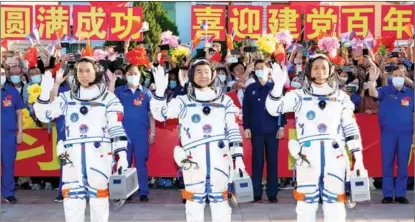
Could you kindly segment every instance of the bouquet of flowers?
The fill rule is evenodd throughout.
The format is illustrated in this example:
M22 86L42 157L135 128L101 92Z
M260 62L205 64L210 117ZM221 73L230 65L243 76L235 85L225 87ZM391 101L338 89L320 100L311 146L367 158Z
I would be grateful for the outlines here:
M274 35L270 34L264 34L260 36L257 42L258 50L262 52L264 55L269 57L274 51L275 47L275 46L278 42Z
M30 104L34 104L39 96L40 96L42 90L40 86L38 84L34 84L32 85L27 88L28 92L28 97L29 95L28 102Z
M28 109L26 108L24 109L22 109L22 121L23 129L33 128L37 128L35 127L37 126L35 122L32 118Z
M337 51L340 47L340 45L337 38L335 37L324 37L318 41L318 47L320 51L326 53L330 58L334 58L337 54Z
M174 36L172 32L168 30L162 33L161 32L161 37L162 45L168 44L171 48L175 48L179 46L178 39L180 39L176 36Z
M173 49L171 53L172 59L173 62L180 65L180 67L183 61L182 58L190 54L191 53L189 48L184 46L178 46L178 47Z
M292 34L291 36L290 31L286 30L280 32L277 32L275 36L277 40L287 48L289 48L291 46L293 39Z

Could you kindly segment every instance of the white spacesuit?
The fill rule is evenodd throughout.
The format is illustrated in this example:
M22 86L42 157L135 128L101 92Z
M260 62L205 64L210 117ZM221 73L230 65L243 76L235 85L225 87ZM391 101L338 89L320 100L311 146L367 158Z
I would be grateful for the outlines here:
M157 90L150 104L152 115L159 121L175 118L179 118L179 135L182 147L175 147L174 154L175 161L183 170L183 176L185 187L182 191L183 199L186 199L186 217L188 222L204 222L204 210L207 199L210 204L213 222L224 222L231 221L231 209L227 200L233 165L232 157L236 158L235 163L236 170L246 171L242 158L243 153L242 140L239 127L235 119L238 109L227 95L218 94L211 88L201 90L197 88L189 89L188 95L180 96L173 99L167 104L165 98L159 96L164 94L166 77L162 68L158 67L154 73Z
M52 102L49 101L49 93L54 80L49 72L42 79L42 94L34 106L35 113L38 119L43 122L48 122L61 115L65 116L66 141L59 141L57 149L63 163L62 171L62 180L64 184L62 188L62 193L64 197L64 207L66 222L80 222L85 221L86 198L89 198L91 213L91 221L98 222L108 221L109 213L108 188L108 178L112 175L113 155L119 154L118 168L127 169L128 165L126 158L127 139L122 124L123 108L117 97L105 89L105 85L93 85L88 88L79 87L79 92L70 91L63 93Z
M344 203L346 201L345 188L346 175L349 166L345 149L345 141L351 153L353 153L356 160L353 170L364 170L362 156L360 132L353 113L354 105L351 101L349 96L335 87L331 87L327 82L321 87L317 87L313 81L309 81L309 89L299 89L289 92L283 97L282 92L283 86L279 83L284 81L286 68L273 63L273 78L275 86L266 101L266 107L269 113L274 116L289 112L294 112L297 136L297 140L290 140L289 145L290 154L296 159L297 186L294 192L294 196L297 201L297 222L315 222L320 198L322 197L325 222L344 222L346 218ZM312 62L319 58L327 59L323 56L311 59L306 75L310 75Z

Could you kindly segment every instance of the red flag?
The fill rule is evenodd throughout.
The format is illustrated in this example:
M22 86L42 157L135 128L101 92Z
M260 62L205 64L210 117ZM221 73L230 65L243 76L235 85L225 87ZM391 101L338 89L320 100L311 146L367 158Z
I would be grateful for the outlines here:
M8 40L7 39L3 39L2 41L1 39L1 47L3 47L7 52L8 50Z

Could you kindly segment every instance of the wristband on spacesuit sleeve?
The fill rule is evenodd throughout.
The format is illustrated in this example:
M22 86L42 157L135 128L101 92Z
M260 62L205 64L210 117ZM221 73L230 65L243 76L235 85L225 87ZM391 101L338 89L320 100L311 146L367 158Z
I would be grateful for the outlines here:
M40 97L40 95L37 99L37 102L41 104L49 104L50 103L50 99L46 100L41 100Z
M155 94L157 93L154 93L153 96L154 99L162 101L166 100L167 97L166 96L160 97Z
M237 156L243 157L243 147L242 149L243 145L242 142L232 142L228 144L230 145L229 146L231 153L232 158L234 158L239 157Z
M272 90L269 94L269 98L275 101L278 101L282 98L280 97L276 97L272 95Z
M352 140L359 140L360 138L360 136L358 135L352 135L345 138L346 143Z

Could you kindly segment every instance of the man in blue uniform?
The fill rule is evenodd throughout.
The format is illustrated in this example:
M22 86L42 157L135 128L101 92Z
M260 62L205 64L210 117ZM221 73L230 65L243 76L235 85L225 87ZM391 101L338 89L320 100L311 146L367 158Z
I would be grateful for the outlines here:
M393 68L392 79L392 84L376 89L375 86L375 81L378 77L378 73L375 69L370 71L370 78L369 94L379 100L379 120L381 131L382 162L383 182L382 188L384 197L382 203L387 204L393 202L393 196L395 196L395 201L402 204L408 204L406 197L408 174L408 163L410 156L410 151L412 143L412 138L414 127L413 123L414 103L414 91L404 85L406 76L406 70L402 69L398 66ZM398 174L394 184L394 178L393 171L394 167L395 155L397 156Z
M262 198L262 178L264 162L264 150L267 164L267 191L266 191L269 201L273 203L277 202L278 186L278 154L278 140L284 138L284 126L286 122L284 115L278 117L274 117L269 114L265 107L265 102L269 93L273 88L273 83L268 82L268 77L270 70L262 59L255 62L255 73L257 80L246 88L243 101L243 123L246 138L251 138L252 146L252 177L254 192L254 200L259 202Z
M17 199L15 197L14 165L17 153L17 142L19 145L22 141L22 120L21 111L24 107L23 100L16 89L6 83L6 74L4 69L2 66L0 73L1 83L0 81L1 88L1 167L2 171L1 190L2 197L9 203L16 203ZM16 136L16 130L18 131Z
M117 87L114 94L118 97L124 108L124 112L123 125L129 140L128 147L128 152L127 156L130 167L132 163L132 153L134 153L139 182L139 193L140 201L144 202L148 202L148 197L149 193L148 186L148 172L146 164L149 153L149 145L154 144L155 132L155 121L150 112L150 101L152 97L150 91L140 85L140 72L137 66L133 65L129 65L126 70L126 77L128 84L123 86ZM149 127L151 131L149 136Z

